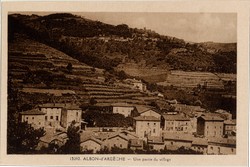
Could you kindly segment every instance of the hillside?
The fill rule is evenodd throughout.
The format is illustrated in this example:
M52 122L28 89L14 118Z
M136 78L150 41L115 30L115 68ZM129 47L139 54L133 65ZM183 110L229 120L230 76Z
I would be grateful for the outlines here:
M140 71L145 69L156 68L167 72L171 69L177 70L192 71L218 72L229 73L236 73L236 44L202 43L203 44L185 42L184 40L158 34L151 30L131 28L124 24L116 25L118 26L103 23L98 21L93 21L82 17L69 14L53 14L46 16L27 16L15 14L9 16L9 21L10 31L9 40L12 40L12 32L20 32L28 34L30 37L55 48L82 62L91 66L108 70L114 69L118 71L125 71L128 75L141 76ZM134 71L125 70L134 64ZM162 74L162 72L155 74L158 75ZM223 66L220 65L223 60ZM135 73L135 70L140 72Z
M114 76L105 72L101 69L95 68L82 63L77 60L72 58L66 54L46 45L31 39L27 36L23 34L19 34L15 33L13 41L9 43L8 52L9 56L8 63L8 71L9 81L14 88L18 89L20 101L19 101L21 108L25 107L28 104L32 106L48 102L53 102L70 103L75 102L81 105L88 104L93 98L97 103L97 105L102 105L106 103L124 102L134 104L149 104L154 100L158 100L159 98L144 92L131 88ZM68 64L72 64L72 69L69 71ZM110 78L114 78L111 83Z

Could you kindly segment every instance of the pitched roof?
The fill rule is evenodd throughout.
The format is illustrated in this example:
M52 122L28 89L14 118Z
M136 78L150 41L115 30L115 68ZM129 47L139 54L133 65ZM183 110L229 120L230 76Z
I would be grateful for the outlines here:
M179 114L174 115L164 114L162 115L164 119L170 121L170 120L177 121L190 121L190 119L183 116Z
M123 134L119 133L120 134L115 134L107 138L108 139L114 138L115 137L119 137L123 139L128 141L129 139L129 137Z
M81 140L81 143L91 140L99 144L100 145L104 144L103 143L102 141L92 136L91 137L84 139L86 140Z
M157 118L153 116L138 116L133 118L137 121L160 121L160 118Z
M31 110L20 112L21 115L45 115L45 113L40 111L39 109L33 109Z
M164 133L163 134L164 140L168 139L171 140L186 141L193 141L193 136L189 134L180 133L166 132Z
M137 105L135 106L138 112L139 114L140 112L140 114L149 110L152 110L152 107L147 106L143 105Z
M206 116L202 116L200 117L206 121L224 121L224 119L218 116L212 115L204 115Z

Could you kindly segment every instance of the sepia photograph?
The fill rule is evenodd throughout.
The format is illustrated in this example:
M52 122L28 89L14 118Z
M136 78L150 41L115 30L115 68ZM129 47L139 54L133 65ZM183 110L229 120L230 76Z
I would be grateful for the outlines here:
M226 10L222 7L215 10L210 10L211 2L206 8L202 2L199 7L180 10L173 8L175 3L165 3L161 9L161 4L149 2L143 5L139 2L92 2L86 2L68 6L62 3L52 3L46 2L41 9L28 3L27 8L22 9L11 7L7 4L2 17L5 24L2 31L4 44L1 78L1 102L1 122L1 154L4 161L17 157L17 162L34 157L31 164L25 162L20 164L49 165L121 165L147 165L194 164L200 160L205 160L199 165L224 164L244 164L247 147L247 128L248 70L247 36L249 35L249 18L243 14L248 10L235 9L232 1ZM187 1L187 7L193 5ZM43 10L46 5L51 7Z
M97 13L46 13L40 12L24 13L9 13L8 18L8 123L7 154L14 154L183 154L212 154L221 155L236 154L237 114L236 110L237 60L237 18L235 13L218 14L214 13Z

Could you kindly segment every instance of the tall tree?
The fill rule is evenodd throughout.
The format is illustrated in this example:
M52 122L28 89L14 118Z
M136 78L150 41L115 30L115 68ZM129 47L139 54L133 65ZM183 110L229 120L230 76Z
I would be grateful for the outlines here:
M80 132L79 134L80 127L75 125L77 124L75 122L74 120L69 127L68 126L67 133L68 139L64 146L63 145L60 152L64 154L79 154L81 150L80 147Z

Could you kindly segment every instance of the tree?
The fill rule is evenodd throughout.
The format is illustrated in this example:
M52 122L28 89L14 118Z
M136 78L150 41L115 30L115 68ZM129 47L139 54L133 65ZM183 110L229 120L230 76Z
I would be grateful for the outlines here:
M36 148L40 138L41 137L43 136L45 132L42 128L38 129L34 129L31 125L26 122L18 123L16 123L12 121L10 121L8 125L7 134L8 143L7 144L7 152L11 154L13 153L17 154L24 153L32 153L36 152L35 148Z
M68 71L68 73L72 73L73 67L72 63L68 63L67 67L66 67Z
M81 150L80 147L80 132L79 134L80 127L78 126L76 126L76 122L74 121L72 121L71 125L68 127L67 132L68 139L65 144L66 145L62 146L60 151L59 152L67 154L79 154Z

